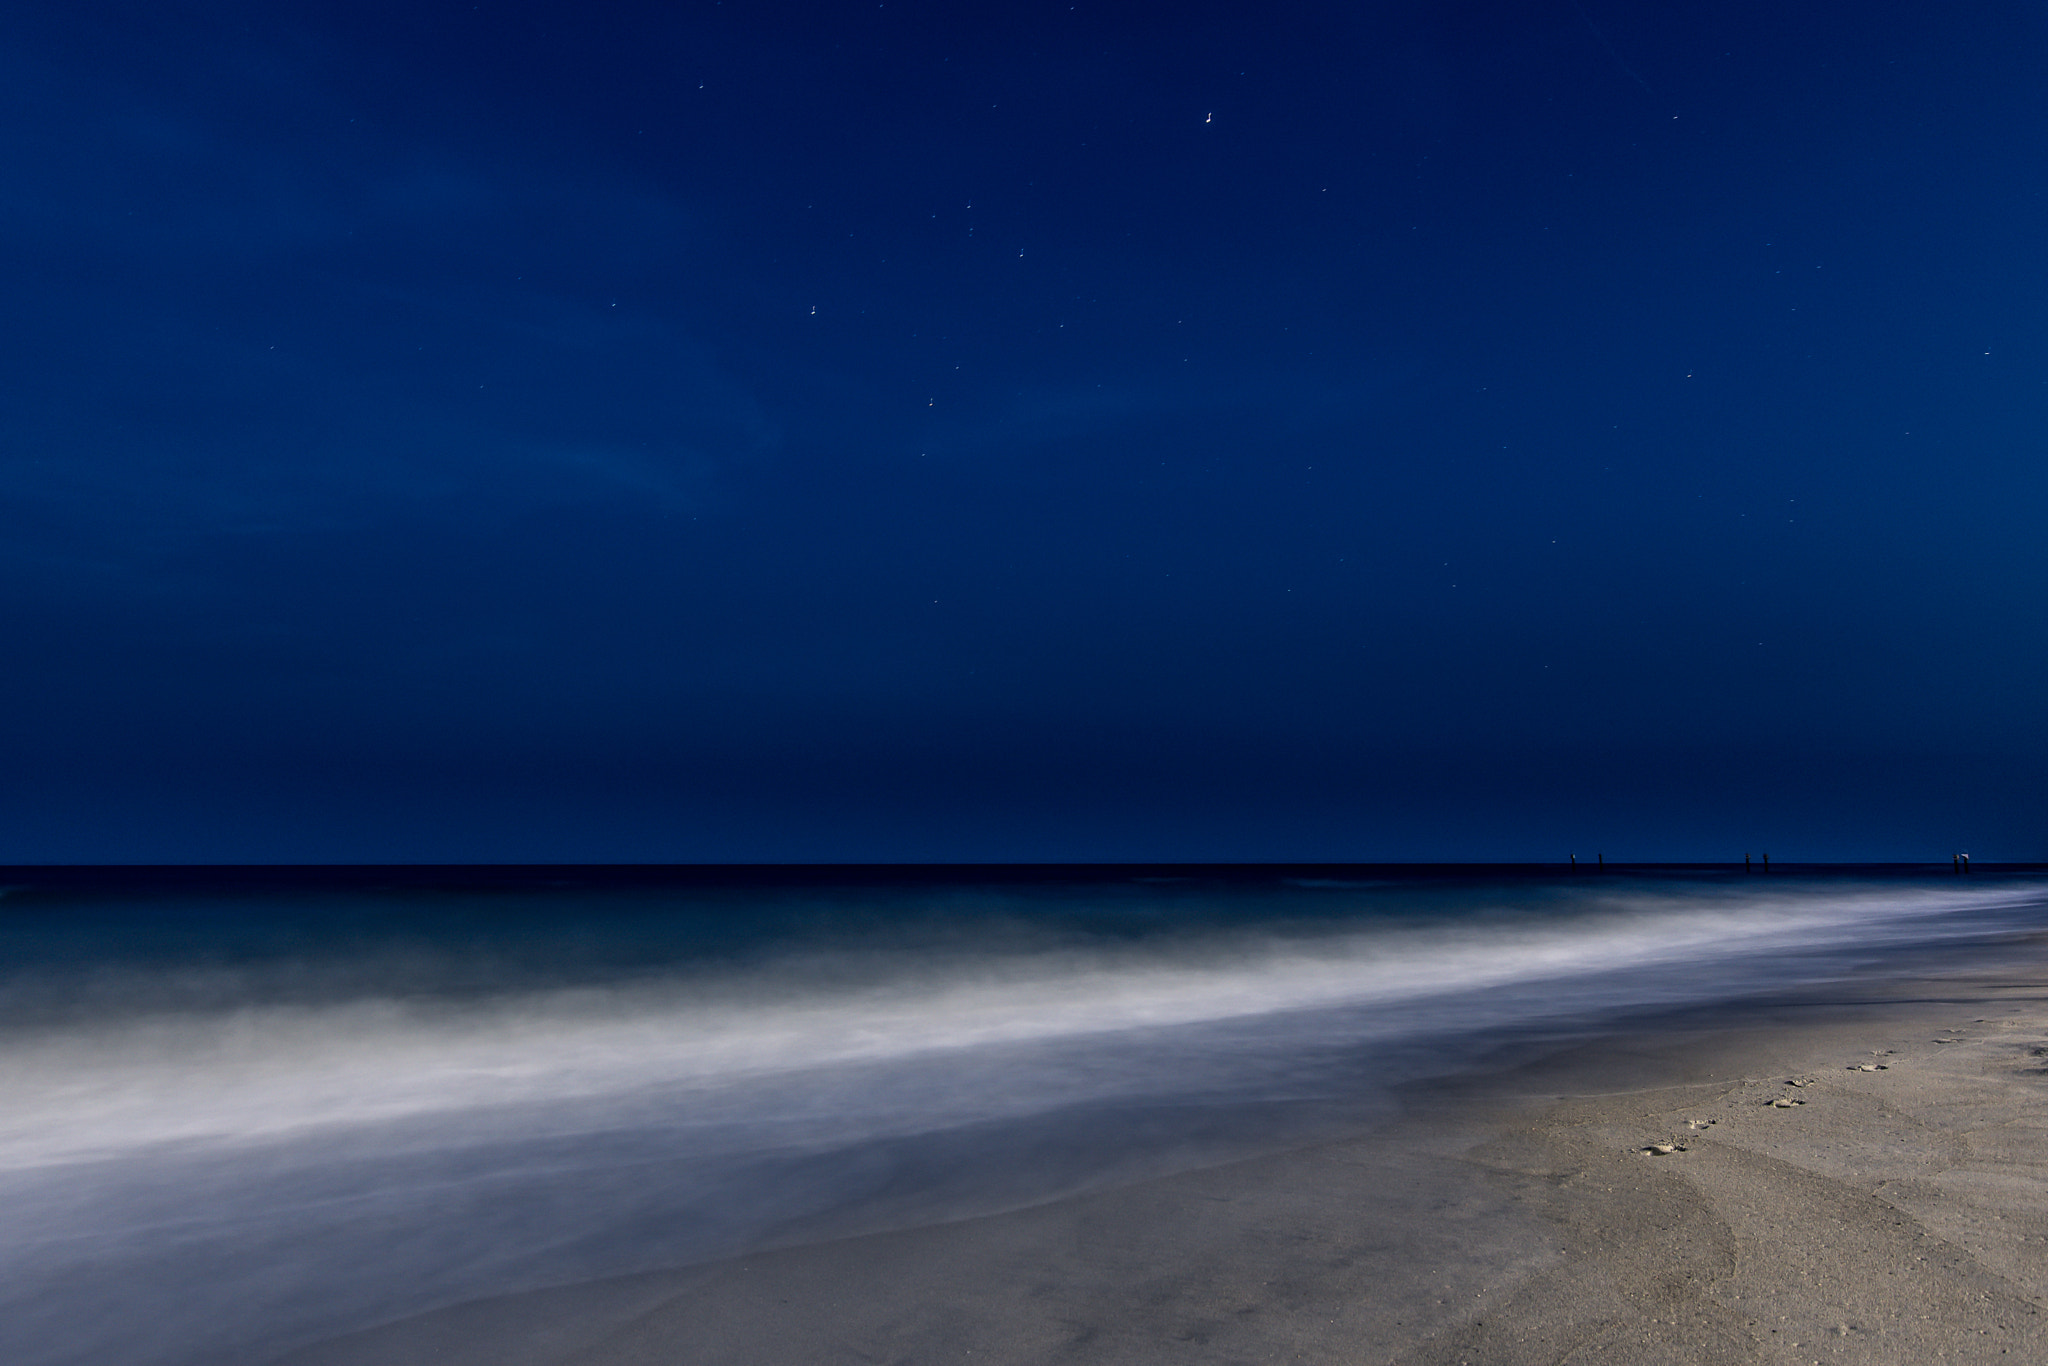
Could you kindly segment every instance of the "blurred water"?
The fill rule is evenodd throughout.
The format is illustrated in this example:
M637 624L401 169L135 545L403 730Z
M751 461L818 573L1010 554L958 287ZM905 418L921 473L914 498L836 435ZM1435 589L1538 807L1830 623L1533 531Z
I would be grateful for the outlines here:
M292 1344L463 1298L696 1261L767 1245L978 1213L1349 1131L1384 1111L1392 1085L1460 1067L1505 1036L1586 1029L1624 1012L1812 987L1903 952L1982 945L2035 926L2048 891L2035 879L1613 877L1602 878L1214 879L754 886L556 885L19 890L0 905L0 1359L22 1363L260 1361Z

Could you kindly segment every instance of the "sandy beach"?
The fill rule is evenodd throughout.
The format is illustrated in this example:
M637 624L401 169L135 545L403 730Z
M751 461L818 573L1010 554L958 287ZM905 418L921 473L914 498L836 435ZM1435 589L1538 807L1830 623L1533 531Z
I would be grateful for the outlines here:
M2035 1361L2048 1359L2048 982L2036 946L2003 969L1853 983L1823 999L1696 1013L1569 1045L1522 1048L1483 1072L1407 1090L1403 1118L1366 1136L979 1219L780 1250L702 1266L458 1305L298 1350L290 1366L650 1366L654 1363L1309 1362L1444 1364Z

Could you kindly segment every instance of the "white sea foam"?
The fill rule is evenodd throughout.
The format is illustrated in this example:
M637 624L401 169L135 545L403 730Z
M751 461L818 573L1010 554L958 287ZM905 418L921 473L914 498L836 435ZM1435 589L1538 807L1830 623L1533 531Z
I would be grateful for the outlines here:
M302 1131L551 1103L573 1108L586 1124L601 1097L634 1097L637 1109L664 1087L684 1106L722 1083L776 1074L1336 1008L1355 1011L1347 1027L1365 1039L1444 1028L1431 1000L1485 994L1458 1008L1475 1025L1587 1004L1594 980L1684 964L1687 999L1726 994L1753 976L1756 957L1868 946L1890 937L1925 935L2026 894L2004 891L1612 895L1559 915L1467 919L1273 935L1245 929L1114 949L848 954L830 967L804 955L726 977L501 996L462 1006L375 998L314 1006L236 1006L18 1036L0 1054L0 1082L11 1101L0 1117L0 1169L109 1158L160 1143L263 1141ZM1672 983L1622 977L1596 988L1603 1004L1669 998Z

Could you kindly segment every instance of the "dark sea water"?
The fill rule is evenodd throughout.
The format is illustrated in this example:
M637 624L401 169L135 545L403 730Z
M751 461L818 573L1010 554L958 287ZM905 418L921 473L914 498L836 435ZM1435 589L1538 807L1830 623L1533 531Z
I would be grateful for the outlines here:
M0 908L0 1359L12 1363L257 1363L297 1344L462 1299L701 1261L759 1248L983 1213L1365 1129L1391 1112L1400 1083L1474 1067L1504 1045L1567 1039L1675 1008L1839 988L1902 963L1967 963L2042 927L2048 881L2041 871L1814 870L1747 876L1722 870L1035 869L14 871Z

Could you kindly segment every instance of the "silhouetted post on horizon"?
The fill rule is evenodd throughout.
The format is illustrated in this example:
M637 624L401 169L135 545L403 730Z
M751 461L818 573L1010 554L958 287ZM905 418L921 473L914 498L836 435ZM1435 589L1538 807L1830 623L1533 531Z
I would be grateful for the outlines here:
M1763 873L1768 874L1770 870L1770 862L1768 853L1767 851L1762 854Z
M1970 870L1970 856L1966 851L1960 855L1961 870L1963 874L1967 875Z
M1749 873L1753 872L1753 868L1751 856L1747 851L1744 855L1744 864L1745 872Z
M1598 865L1601 871L1604 871L1604 852L1596 855L1598 861Z
M1575 853L1568 855L1571 867L1575 870L1577 866Z

